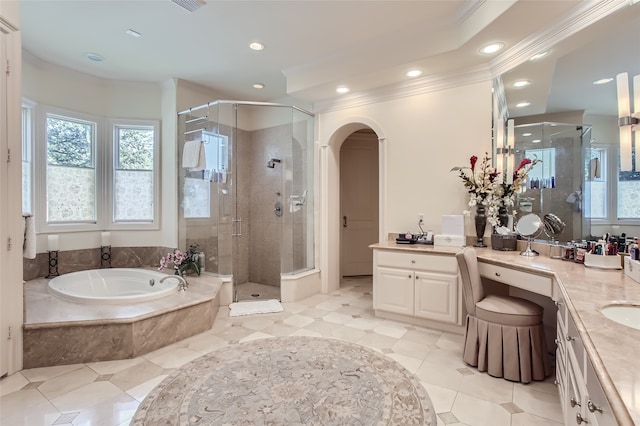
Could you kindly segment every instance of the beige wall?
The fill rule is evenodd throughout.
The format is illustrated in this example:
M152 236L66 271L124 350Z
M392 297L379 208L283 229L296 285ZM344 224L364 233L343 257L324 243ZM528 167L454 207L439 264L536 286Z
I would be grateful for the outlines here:
M380 146L380 205L381 237L390 232L417 231L417 213L424 213L424 227L437 233L441 232L441 215L462 214L467 208L468 198L461 181L450 169L455 166L467 165L470 156L491 152L491 96L492 82L486 81L337 111L318 114L316 121L319 142L321 202L320 235L322 242L320 266L323 271L323 291L330 291L339 285L339 147L348 134L364 126L371 127L383 141ZM467 235L474 232L470 220L466 219Z

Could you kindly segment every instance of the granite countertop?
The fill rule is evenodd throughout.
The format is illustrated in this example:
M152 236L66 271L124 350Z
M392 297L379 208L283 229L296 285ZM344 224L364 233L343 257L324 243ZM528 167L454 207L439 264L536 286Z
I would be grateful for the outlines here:
M640 424L640 330L621 325L606 318L599 310L604 306L610 304L627 304L640 305L640 284L627 277L622 270L608 270L589 268L581 264L554 259L545 256L527 257L519 255L519 251L496 251L489 248L476 248L479 261L538 274L554 276L559 284L567 302L567 307L575 322L586 350L619 424ZM398 244L390 241L369 246L375 249L398 250L428 253L432 254L451 255L457 252L458 248Z

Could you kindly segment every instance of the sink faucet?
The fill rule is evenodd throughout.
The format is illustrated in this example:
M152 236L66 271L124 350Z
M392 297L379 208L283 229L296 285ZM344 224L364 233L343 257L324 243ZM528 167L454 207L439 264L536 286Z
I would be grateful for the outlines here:
M188 288L188 284L186 280L182 276L178 275L168 275L164 277L163 277L158 281L161 283L168 279L173 278L177 279L179 282L178 287L178 291L184 291Z

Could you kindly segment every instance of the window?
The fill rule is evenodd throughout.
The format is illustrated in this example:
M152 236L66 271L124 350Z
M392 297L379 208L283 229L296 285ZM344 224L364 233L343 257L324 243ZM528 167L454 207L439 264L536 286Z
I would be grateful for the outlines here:
M34 167L36 211L41 232L75 230L120 229L158 229L159 122L146 120L116 120L110 121L97 117L43 107L38 123L38 134L43 134L41 148L35 154L35 162L45 167ZM37 191L43 192L42 196L38 196Z
M96 122L87 121L50 114L46 114L46 156L47 160L46 175L46 220L48 224L63 223L97 223L96 192L96 164L95 160Z
M154 126L114 125L114 179L113 183L114 197L113 222L153 222L155 216L154 211L155 178L154 174L155 166L155 131Z
M590 151L590 155L586 169L585 206L585 216L594 219L605 219L607 215L607 152L605 147L593 147Z
M33 106L23 104L22 109L22 210L23 214L34 214L32 194L33 188L32 180L33 174L32 141L32 120Z

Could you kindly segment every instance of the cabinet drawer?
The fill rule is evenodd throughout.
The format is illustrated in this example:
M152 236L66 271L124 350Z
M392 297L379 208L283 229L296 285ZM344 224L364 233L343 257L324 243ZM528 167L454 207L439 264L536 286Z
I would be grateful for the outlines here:
M600 426L615 425L618 423L617 422L601 385L596 375L591 361L587 358L587 369L586 373L587 391L588 398L587 403L588 416L593 418L592 424L595 424Z
M481 276L489 279L526 290L549 297L551 297L553 292L552 282L552 278L521 271L511 269L495 265L480 262L478 263L479 271Z
M442 272L446 273L457 274L457 262L454 256L416 253L403 253L388 251L376 251L376 262L377 266L400 268L411 270L425 270L433 272Z

